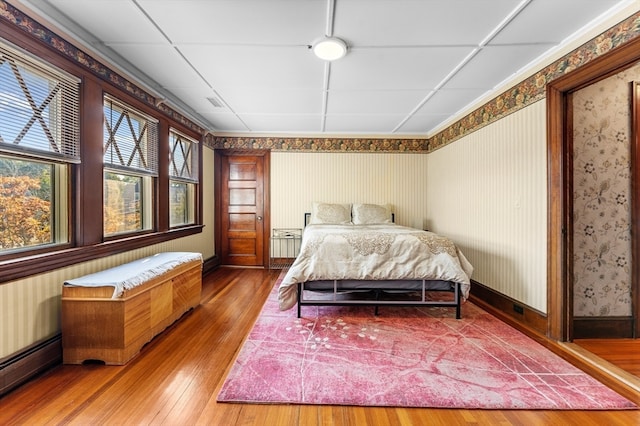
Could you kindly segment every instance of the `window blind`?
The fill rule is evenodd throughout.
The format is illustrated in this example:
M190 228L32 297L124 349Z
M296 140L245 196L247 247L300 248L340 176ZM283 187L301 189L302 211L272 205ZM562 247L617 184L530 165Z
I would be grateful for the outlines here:
M198 158L197 141L188 137L172 128L169 135L170 152L169 163L169 174L172 179L190 182L198 182L199 173L198 166Z
M103 160L106 167L113 169L119 169L157 176L158 172L158 121L150 117L118 100L106 95L104 99L104 153Z
M24 156L75 163L80 163L79 113L80 99L80 80L35 58L26 52L0 41L0 152L20 154Z

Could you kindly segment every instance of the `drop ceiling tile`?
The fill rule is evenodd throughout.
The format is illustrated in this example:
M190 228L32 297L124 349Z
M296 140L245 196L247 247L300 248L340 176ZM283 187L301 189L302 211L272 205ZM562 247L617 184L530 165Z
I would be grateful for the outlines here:
M365 114L407 114L411 112L419 102L423 99L427 92L423 92L407 90L403 91L384 90L330 90L328 94L327 111L328 114L338 114L351 113L354 111Z
M511 44L547 42L556 44L562 41L591 21L621 1L615 0L535 0L530 3L509 25L492 40L490 44Z
M321 130L322 115L318 114L239 114L242 121L253 131L277 133L286 133L295 132L302 133L309 132L318 134Z
M169 45L163 45L128 44L124 45L109 45L113 48L122 56L131 63L136 63L137 68L153 79L159 85L167 88L179 86L184 87L197 87L201 88L206 87L206 83L202 79L196 72L178 53L174 48ZM175 76L180 76L179 80Z
M331 133L359 133L363 134L388 133L392 131L403 119L405 115L395 114L397 115L387 114L334 114L326 116L325 131Z
M325 1L297 1L233 0L229 1L175 0L137 0L153 20L162 28L173 43L188 44L255 44L300 45L311 44L316 37L324 36L327 6Z
M215 96L215 93L207 87L206 88L188 87L171 87L167 89L173 94L184 101L187 104L195 111L199 113L208 112L214 113L223 112L229 113L230 111L224 108L215 108L206 98Z
M511 0L434 0L426 1L404 0L385 1L375 0L336 1L334 35L342 37L356 48L362 46L398 46L475 45L482 39L515 7L516 3Z
M339 61L332 63L331 72L330 90L343 89L405 90L410 89L427 90L436 86L449 73L450 69L462 61L464 57L473 50L468 47L438 48L417 48L388 48L354 49Z
M526 45L524 46L488 46L484 48L470 61L468 65L461 70L446 83L445 88L460 89L491 89L530 63L541 55L544 51L550 47L546 45Z
M429 131L448 119L451 116L447 114L431 114L429 115L415 115L410 118L397 130L396 134L423 134L428 137Z
M238 114L260 114L269 109L270 113L281 114L287 113L294 114L320 114L322 111L322 104L323 92L319 89L280 89L258 88L236 87L226 87L218 91L219 94L230 107Z
M416 113L418 115L439 115L446 114L450 115L458 112L487 92L483 89L441 89L433 94L428 100Z
M200 114L213 125L213 128L207 130L212 130L220 132L247 132L249 130L239 118L235 114L227 112L219 112L215 113L209 112L203 112Z
M103 42L140 43L150 43L167 42L160 31L147 19L134 2L127 0L46 0L49 4L61 10L71 19L76 22L87 31L91 32L95 37Z
M179 48L189 62L199 70L209 84L216 90L224 90L226 86L262 87L274 89L288 88L305 89L321 89L324 75L324 64L312 55L306 47L297 47L213 46L199 47L188 45Z

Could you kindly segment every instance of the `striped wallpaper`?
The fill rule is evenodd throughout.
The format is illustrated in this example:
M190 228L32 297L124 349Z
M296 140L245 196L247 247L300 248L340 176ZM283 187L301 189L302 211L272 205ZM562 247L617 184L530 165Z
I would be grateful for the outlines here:
M426 185L427 179L427 154L359 153L324 153L272 152L271 157L271 228L302 228L305 211L310 213L312 202L361 203L391 204L396 215L396 222L403 225L422 227L422 218L426 217L427 201Z
M546 131L546 101L542 100L527 107L428 155L428 213L430 225L434 231L451 237L461 248L475 268L473 279L493 289L546 313L546 234L547 230Z

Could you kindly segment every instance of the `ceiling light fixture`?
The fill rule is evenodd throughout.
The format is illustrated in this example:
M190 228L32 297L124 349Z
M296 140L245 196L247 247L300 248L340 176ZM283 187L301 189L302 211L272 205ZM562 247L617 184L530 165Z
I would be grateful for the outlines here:
M315 55L319 58L328 61L333 61L341 58L345 56L347 52L347 44L342 40L335 37L325 37L314 42L312 48Z

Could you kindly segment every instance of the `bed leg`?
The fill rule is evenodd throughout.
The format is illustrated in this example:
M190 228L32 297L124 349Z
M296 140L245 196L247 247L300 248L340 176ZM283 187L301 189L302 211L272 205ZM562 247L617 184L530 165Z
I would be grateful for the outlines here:
M298 282L297 306L297 318L300 318L301 316L301 304L302 284Z
M461 319L461 302L460 287L460 283L456 283L455 286L456 309L456 319Z

